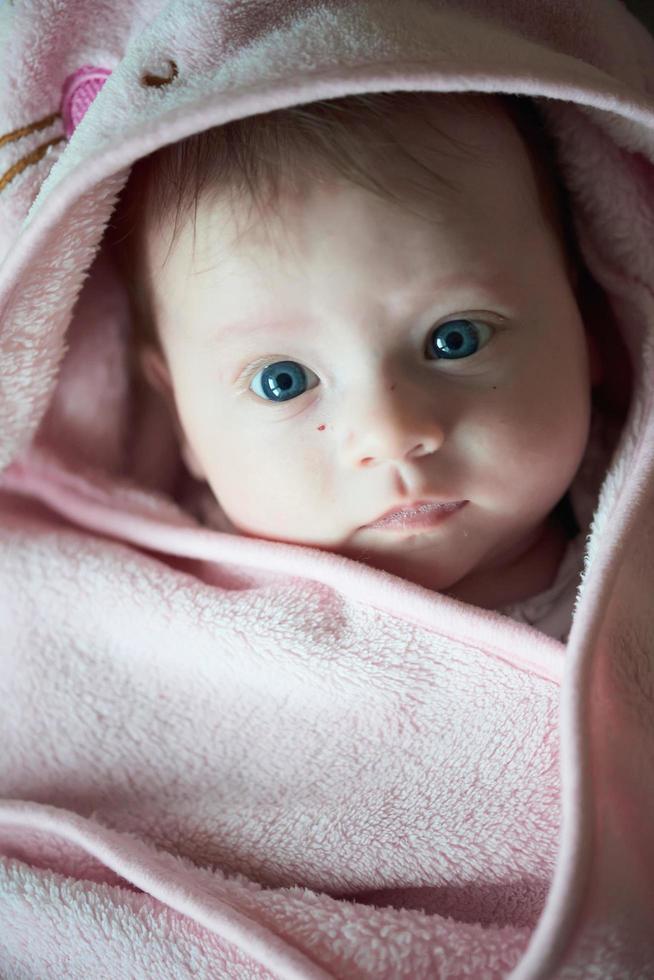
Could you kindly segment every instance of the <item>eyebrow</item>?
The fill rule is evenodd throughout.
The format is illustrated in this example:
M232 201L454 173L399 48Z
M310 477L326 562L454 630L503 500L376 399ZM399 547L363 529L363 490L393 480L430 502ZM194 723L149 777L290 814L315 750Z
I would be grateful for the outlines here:
M252 334L268 332L294 333L301 326L305 328L310 321L308 317L304 317L296 323L292 318L286 317L270 320L266 320L255 313L242 318L218 324L211 334L212 341L229 342ZM455 274L436 281L426 279L422 285L416 285L401 291L405 298L423 295L445 289L455 289L463 286L486 289L492 289L497 276L471 278L464 274Z

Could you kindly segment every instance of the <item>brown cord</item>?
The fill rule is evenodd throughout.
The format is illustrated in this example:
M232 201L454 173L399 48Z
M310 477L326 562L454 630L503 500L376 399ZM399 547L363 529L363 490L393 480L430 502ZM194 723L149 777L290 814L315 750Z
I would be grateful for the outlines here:
M60 116L60 112L56 112L38 121L4 135L0 137L0 146L17 140L31 133L48 127Z
M5 174L0 177L0 192L4 189L7 184L16 176L29 166L40 161L45 155L49 147L57 144L65 140L65 136L61 136L44 143L39 146L29 154L9 169Z

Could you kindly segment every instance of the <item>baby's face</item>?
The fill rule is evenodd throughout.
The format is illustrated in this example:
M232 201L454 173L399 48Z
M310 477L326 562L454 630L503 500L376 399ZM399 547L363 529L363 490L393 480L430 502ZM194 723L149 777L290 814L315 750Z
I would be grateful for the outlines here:
M473 159L454 154L439 161L439 172L463 188L459 196L443 190L429 205L430 222L345 183L316 185L282 207L283 222L272 216L268 230L256 222L240 237L228 204L199 208L195 252L188 224L162 269L169 239L148 240L157 316L171 390L182 430L185 459L197 477L206 479L237 533L321 548L361 560L439 591L457 595L456 585L482 573L495 578L538 538L551 511L571 483L585 450L592 408L588 341L557 239L540 212L529 160L515 130L505 117L454 116L443 110L436 121L451 134L479 147ZM398 533L364 527L389 509L431 496L468 504L430 531Z

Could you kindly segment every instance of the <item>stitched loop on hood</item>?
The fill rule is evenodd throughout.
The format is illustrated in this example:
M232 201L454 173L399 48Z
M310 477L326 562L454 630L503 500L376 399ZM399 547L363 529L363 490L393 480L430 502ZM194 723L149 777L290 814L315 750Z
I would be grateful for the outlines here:
M63 85L61 107L60 111L64 124L65 138L70 139L86 112L111 73L109 69L88 65L84 65L67 77Z
M177 78L179 73L176 63L172 60L168 58L169 76L162 76L146 73L141 76L141 84L150 87L161 87L169 84Z

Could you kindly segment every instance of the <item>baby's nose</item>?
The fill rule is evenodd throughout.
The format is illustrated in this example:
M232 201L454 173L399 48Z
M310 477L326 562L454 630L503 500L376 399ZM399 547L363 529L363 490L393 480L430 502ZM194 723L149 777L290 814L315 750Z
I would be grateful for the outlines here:
M416 444L412 444L409 449L404 449L404 443L395 448L393 444L389 442L385 445L380 444L375 455L362 456L360 460L360 466L373 466L385 462L412 460L433 454L440 448L442 441L432 436L423 439Z
M444 424L432 413L413 412L400 408L388 408L383 412L372 413L365 418L359 418L351 427L348 441L352 462L358 466L371 466L391 462L404 462L417 459L436 453L442 446L445 440Z

